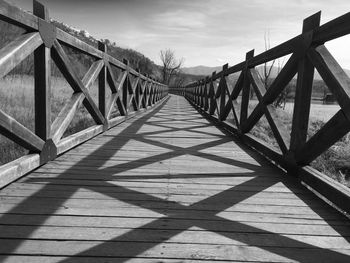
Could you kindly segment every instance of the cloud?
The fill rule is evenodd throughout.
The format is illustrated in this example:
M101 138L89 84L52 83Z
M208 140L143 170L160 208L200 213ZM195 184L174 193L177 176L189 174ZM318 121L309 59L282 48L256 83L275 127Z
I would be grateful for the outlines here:
M159 63L159 51L166 48L170 48L176 51L177 56L186 58L186 66L223 64L227 61L231 64L235 64L243 60L246 52L254 48L257 54L264 51L264 34L269 30L271 47L300 34L303 19L322 9L322 24L341 15L350 8L348 0L291 0L287 1L275 0L251 0L247 1L229 0L165 0L73 0L42 0L48 6L53 17L70 25L87 30L92 35L98 38L109 38L124 47L134 48ZM350 39L344 38L328 44L330 50L344 67L350 68L350 59L346 59L347 50L350 45ZM27 0L7 0L21 7L31 9L31 3Z

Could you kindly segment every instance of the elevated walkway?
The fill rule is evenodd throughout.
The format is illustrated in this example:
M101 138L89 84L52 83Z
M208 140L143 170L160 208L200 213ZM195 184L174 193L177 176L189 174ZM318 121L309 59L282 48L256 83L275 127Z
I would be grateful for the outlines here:
M151 111L143 113L75 148L0 191L0 262L203 262L227 261L237 262L350 262L350 224L347 219L294 180L269 163L259 155L225 134L202 117L183 97L172 95L168 99Z

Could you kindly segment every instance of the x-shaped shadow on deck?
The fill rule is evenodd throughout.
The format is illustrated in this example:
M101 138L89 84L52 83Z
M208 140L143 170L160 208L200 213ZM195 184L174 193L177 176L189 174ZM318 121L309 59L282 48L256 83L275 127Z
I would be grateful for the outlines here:
M288 237L235 221L216 215L281 181L275 177L264 183L259 182L258 176L191 205L187 206L107 182L121 180L128 178L127 176L112 176L102 177L105 182L99 181L99 186L78 186L67 195L65 200L50 200L51 210L48 215L53 214L59 206L80 188L86 188L92 191L99 192L112 198L132 205L151 210L164 216L113 239L75 255L71 258L61 262L74 262L74 257L78 257L102 255L106 257L119 257L117 262L123 262L138 255L194 226L205 230L214 232L227 238L266 250L280 256L301 262L312 262L330 259L339 262L348 262L350 257L339 252L320 248ZM146 121L159 112L161 107L139 119L106 144L115 147L115 151L111 151L111 157L126 144L128 140L120 140L121 135L135 134L132 139L155 146L161 147L171 151L98 170L107 174L115 174L140 167L146 164L154 163L187 154L221 162L227 164L245 168L254 171L248 175L253 176L259 173L260 166L206 153L200 151L210 147L215 147L230 140L225 137L201 144L189 147L181 147L145 138L145 135L159 134L163 132L173 132L179 129L160 124L162 121ZM122 241L143 239L145 229L161 229L165 221L167 224L168 234L160 239L158 231L150 231L147 240L152 240L151 242L121 243ZM252 233L269 235L270 239L269 244L250 239L237 233ZM154 133L153 132L137 133L144 124L151 125L158 125L168 129ZM18 213L27 206L36 196L40 196L40 190L8 213ZM53 182L58 179L68 179L74 167L61 174ZM146 179L159 178L159 176L130 176L131 179ZM113 187L115 191L106 193L99 190L100 186ZM203 133L195 130L198 125L180 130ZM37 227L33 227L25 233L29 236L42 222L37 221ZM31 178L25 182L36 182L45 180L45 178ZM256 191L241 191L251 186L259 187ZM129 195L138 195L137 201L125 198ZM171 120L172 113L168 113L169 118L162 116L165 123ZM306 249L305 251L292 249L283 249L283 246ZM89 155L76 165L82 165L89 160ZM90 155L92 156L103 150L102 146ZM12 247L12 252L20 245L20 241ZM191 123L191 117L181 121ZM106 160L101 160L100 165L96 165L97 170ZM126 253L132 246L132 254ZM172 175L162 177L171 179ZM236 174L240 177L247 174ZM175 178L182 178L178 174ZM148 202L139 202L143 199ZM189 178L183 174L184 179ZM214 173L212 177L218 177ZM241 258L245 258L242 253Z

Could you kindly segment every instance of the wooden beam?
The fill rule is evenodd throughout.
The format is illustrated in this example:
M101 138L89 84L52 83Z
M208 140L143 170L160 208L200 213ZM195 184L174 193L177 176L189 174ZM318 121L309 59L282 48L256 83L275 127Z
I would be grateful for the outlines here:
M298 73L296 89L294 103L294 108L293 115L291 136L290 151L294 152L305 144L307 136L312 92L314 73L314 67L306 55L299 61L298 68ZM320 21L320 17L321 13L319 12L303 20L303 26L302 33L306 33L319 27Z
M338 63L333 57L330 53L325 46L321 45L315 49L311 49L308 54L310 59L317 69L323 79L336 98L341 108L342 108L348 119L350 119L350 79L348 76Z
M88 91L80 79L78 78L73 66L68 57L61 46L57 40L54 43L52 55L53 59L67 81L76 92L83 92L85 97L84 102L83 100L84 105L87 109L97 124L103 124L105 121L104 117L99 110Z
M75 92L71 97L67 104L65 105L56 118L51 127L52 140L56 143L60 140L66 130L71 122L74 116L76 111L81 104L85 96L83 92ZM83 85L89 88L94 82L97 79L98 75L104 64L102 60L93 63L88 71L85 75L83 79Z
M269 110L268 106L265 106L265 116L268 122L276 140L283 154L287 152L287 147L285 143L285 141L280 132L275 122L278 122L278 119L273 119L270 112L275 110L271 108ZM258 73L255 68L248 70L248 74L256 95L260 103L262 101L264 89L264 85L259 77ZM283 124L279 123L278 127L283 128Z
M36 16L32 15L27 12L25 12L19 8L6 2L6 1L1 0L0 3L0 19L7 22L29 30L38 30L38 19Z
M350 33L350 12L349 12L345 14L324 24L315 30L314 34L313 35L313 43L316 44L322 44L326 42L346 35Z
M128 65L129 63L127 59L123 59L123 62L126 66L125 72L127 73L126 78L123 84L122 91L122 102L125 108L125 114L127 117L128 113L128 101L129 93L128 95L129 85L129 76L128 78L129 71L129 67Z
M34 87L35 115L35 132L39 137L45 141L50 138L51 118L51 64L50 49L44 45L42 45L34 51ZM42 19L48 22L50 21L49 13L48 9L39 2L34 0L33 3L33 14Z
M69 136L63 139L59 142L57 146L57 150L58 154L61 154L71 149L76 146L81 144L101 133L102 133L104 129L103 125L95 125L91 127L90 127L79 132Z
M58 28L57 29L57 39L61 42L78 51L82 52L82 53L93 57L98 59L102 59L104 55L102 54L104 53L84 42L64 31Z
M350 122L343 110L339 110L317 133L310 138L306 144L296 152L295 156L296 160L299 165L305 165L311 162L350 131Z
M243 83L243 73L241 73L238 78L234 87L228 99L228 101L224 109L223 116L224 119L226 119L231 109L234 111L233 101L234 99L235 101L239 94L242 89ZM236 114L236 112L233 113Z
M35 32L36 33L28 33L20 36L8 44L0 50L0 78L4 77L7 74L36 49L43 43L39 33Z
M111 88L112 92L112 94L108 104L107 113L107 119L109 119L113 110L115 102L116 104L117 102L118 111L119 109L120 114L124 116L126 111L124 105L122 101L122 88L126 79L128 73L125 71L121 72L118 77L118 80L116 81L113 74L112 69L108 62L106 64L108 69L107 80Z
M106 98L106 88L107 74L107 70L105 65L103 65L103 67L101 70L99 74L98 81L98 95L99 101L98 106L99 104L99 109L102 114L105 118L107 117ZM103 42L99 41L98 44L98 49L103 52L106 53L107 53L107 47Z
M14 181L20 178L31 171L39 167L40 165L40 158L39 154L29 154L27 155L19 158L13 161L0 166L0 188L2 188Z
M247 53L246 54L246 67L243 72L243 78L242 97L241 105L240 118L240 124L242 127L242 124L246 122L248 114L248 110L250 93L250 82L248 74L248 61L254 57L254 50L252 50Z
M225 120L224 109L225 109L226 101L226 91L228 88L226 80L226 76L224 75L223 75L220 80L220 85L219 83L220 91L220 106L219 119L221 120ZM224 73L228 68L228 64L224 64L222 70Z
M216 73L215 71L214 71L210 80L209 91L209 114L212 115L214 114L217 106L216 101L215 94L214 81L214 77Z
M0 133L21 146L29 150L37 152L41 151L45 143L43 140L21 124L1 110L0 111Z
M110 88L112 93L116 93L118 89L117 86L117 81L115 79L114 74L112 70L112 68L109 62L107 61L105 61L105 65L107 73L107 82Z
M264 113L265 109L265 105L272 104L279 94L294 76L297 71L298 58L294 53L273 82L270 87L266 92L262 99L262 101L258 104L250 115L246 122L241 126L242 132L249 132L256 123L257 123Z

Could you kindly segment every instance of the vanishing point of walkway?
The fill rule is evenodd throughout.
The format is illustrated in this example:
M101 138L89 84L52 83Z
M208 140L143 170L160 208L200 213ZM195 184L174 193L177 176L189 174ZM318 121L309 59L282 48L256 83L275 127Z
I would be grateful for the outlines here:
M72 150L4 189L0 191L0 262L194 262L235 261L265 262L350 262L350 226L348 220L259 156L222 132L199 115L184 98L172 95L169 99L153 110L128 121Z

